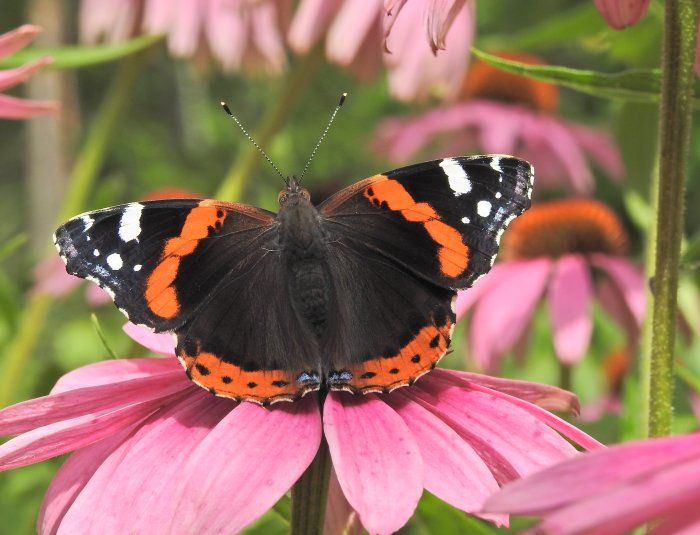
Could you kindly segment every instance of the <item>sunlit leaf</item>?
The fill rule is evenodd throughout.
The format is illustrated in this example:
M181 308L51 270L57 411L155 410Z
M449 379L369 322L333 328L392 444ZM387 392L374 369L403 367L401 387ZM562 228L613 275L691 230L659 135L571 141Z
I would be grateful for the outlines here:
M22 50L0 61L0 69L16 68L29 62L45 56L51 56L55 62L46 68L62 70L87 67L114 61L146 49L162 39L163 35L144 35L125 42L112 44L104 44L97 46L82 45L78 46L69 46L57 48L42 48L34 47Z

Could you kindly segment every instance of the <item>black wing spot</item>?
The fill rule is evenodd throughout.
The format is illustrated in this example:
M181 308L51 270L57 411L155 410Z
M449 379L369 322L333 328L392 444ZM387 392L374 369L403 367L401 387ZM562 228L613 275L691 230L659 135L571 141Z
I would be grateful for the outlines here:
M366 191L366 193L370 196L374 196L374 192L372 187L369 187Z
M363 379L370 379L376 376L376 373L374 372L366 372L361 375L362 380Z
M232 382L232 378L228 376L222 376L221 379L222 382L226 384L230 384Z
M398 374L400 370L397 368L393 368L389 370L390 375L391 374Z
M416 363L420 362L421 357L419 356L421 355L416 354L411 358L411 362Z
M198 363L194 365L200 375L205 376L210 374L210 370L205 366L199 363Z
M216 214L217 218L221 218L225 215L224 214L223 210L218 209Z
M433 348L437 347L439 345L440 339L440 335L437 335L431 339L430 343L430 347Z
M249 382L248 384L247 382L247 387L251 389L253 389L257 387L258 386L257 383L253 382Z
M289 382L281 380L277 380L272 382L272 385L276 387L280 387L280 388L288 385L289 383Z

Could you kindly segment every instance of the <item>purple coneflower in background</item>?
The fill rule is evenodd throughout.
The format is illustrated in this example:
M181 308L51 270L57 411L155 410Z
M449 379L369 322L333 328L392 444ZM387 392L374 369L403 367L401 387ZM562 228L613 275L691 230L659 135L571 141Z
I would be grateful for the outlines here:
M3 94L0 94L0 119L25 119L44 114L54 112L58 109L59 105L53 101L35 101L23 99ZM0 35L0 59L8 56L23 48L34 39L37 34L41 32L41 28L31 25L25 25ZM0 91L11 88L25 81L39 70L53 62L52 58L47 56L17 68L4 70L0 70Z
M643 274L624 256L627 246L627 237L621 223L611 210L597 200L573 199L536 204L511 224L502 241L500 258L504 260L494 266L488 276L467 291L460 293L457 303L457 317L469 313L469 337L472 355L477 364L490 372L498 367L498 357L514 348L523 339L540 299L546 291L555 352L562 362L568 365L578 362L586 354L593 326L591 305L594 297L625 331L633 345L645 313L645 292Z
M80 12L80 34L83 41L93 43L103 37L111 41L122 41L140 33L167 33L169 51L176 56L194 56L209 52L220 61L224 69L263 71L274 73L282 71L286 64L284 34L291 0L82 0Z
M688 534L700 532L700 445L700 434L695 434L623 444L568 460L525 479L508 485L486 503L485 510L495 514L504 513L543 517L542 522L528 532L561 535L603 534L608 535L626 534L643 523L653 521L651 534Z
M595 6L609 25L613 28L618 30L635 24L646 15L651 0L594 0Z
M73 451L52 482L45 497L38 522L38 533L214 533L239 531L274 505L310 465L325 433L335 475L328 500L337 526L338 500L347 500L346 512L353 512L369 533L388 534L400 528L411 517L424 488L459 509L476 514L499 486L575 455L577 451L560 433L589 450L601 447L598 442L545 410L575 411L578 405L573 394L545 385L436 369L413 385L386 395L355 396L337 391L327 395L321 416L317 395L308 395L295 403L278 403L269 408L215 397L188 381L173 352L171 339L128 324L126 330L141 343L170 357L114 360L87 365L63 376L48 396L17 404L0 411L0 435L17 435L0 447L0 470L15 468ZM482 515L496 524L506 524L506 515Z
M388 119L381 122L375 134L374 147L377 153L399 163L415 158L416 153L428 148L430 157L438 158L447 154L484 153L510 154L527 159L537 169L538 187L566 186L580 193L590 192L594 185L593 177L587 163L587 157L595 162L613 178L619 178L623 173L621 159L613 140L601 130L568 122L555 115L558 99L558 90L555 86L498 70L482 61L476 60L471 66L464 80L458 102L444 105L416 116ZM532 56L501 53L501 57L531 64L542 64L541 60Z
M473 2L469 0L429 1L407 0L301 0L290 26L288 40L292 49L299 53L305 54L325 35L327 57L335 63L349 69L361 78L370 78L377 74L382 65L387 66L390 94L400 100L422 100L429 96L452 99L458 91L465 71L474 34L475 18Z

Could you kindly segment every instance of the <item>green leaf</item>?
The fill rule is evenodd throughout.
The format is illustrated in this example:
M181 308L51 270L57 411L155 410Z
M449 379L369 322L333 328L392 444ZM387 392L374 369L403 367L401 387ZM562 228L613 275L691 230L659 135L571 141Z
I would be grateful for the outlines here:
M551 83L596 96L629 101L644 102L658 102L661 84L661 74L659 69L634 69L611 74L594 71L555 66L530 65L501 58L473 48L473 53L479 58L493 66L502 70L537 80ZM699 84L696 79L696 94L700 93L697 89Z
M80 68L92 66L117 60L136 53L153 45L162 39L163 35L143 35L125 42L113 44L106 44L98 46L69 46L57 48L30 48L19 51L11 56L0 61L0 69L15 68L45 56L51 56L55 61L47 68L56 70Z

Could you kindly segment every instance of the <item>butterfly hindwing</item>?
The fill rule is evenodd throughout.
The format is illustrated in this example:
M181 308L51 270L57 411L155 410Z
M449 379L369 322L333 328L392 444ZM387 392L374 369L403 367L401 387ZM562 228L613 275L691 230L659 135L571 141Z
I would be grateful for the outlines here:
M441 286L455 289L468 287L489 270L494 261L501 235L509 222L529 207L533 175L532 166L523 160L506 156L474 156L442 159L413 165L371 177L337 193L319 206L329 232L336 234L348 244L365 243L377 253L403 265L411 271Z

